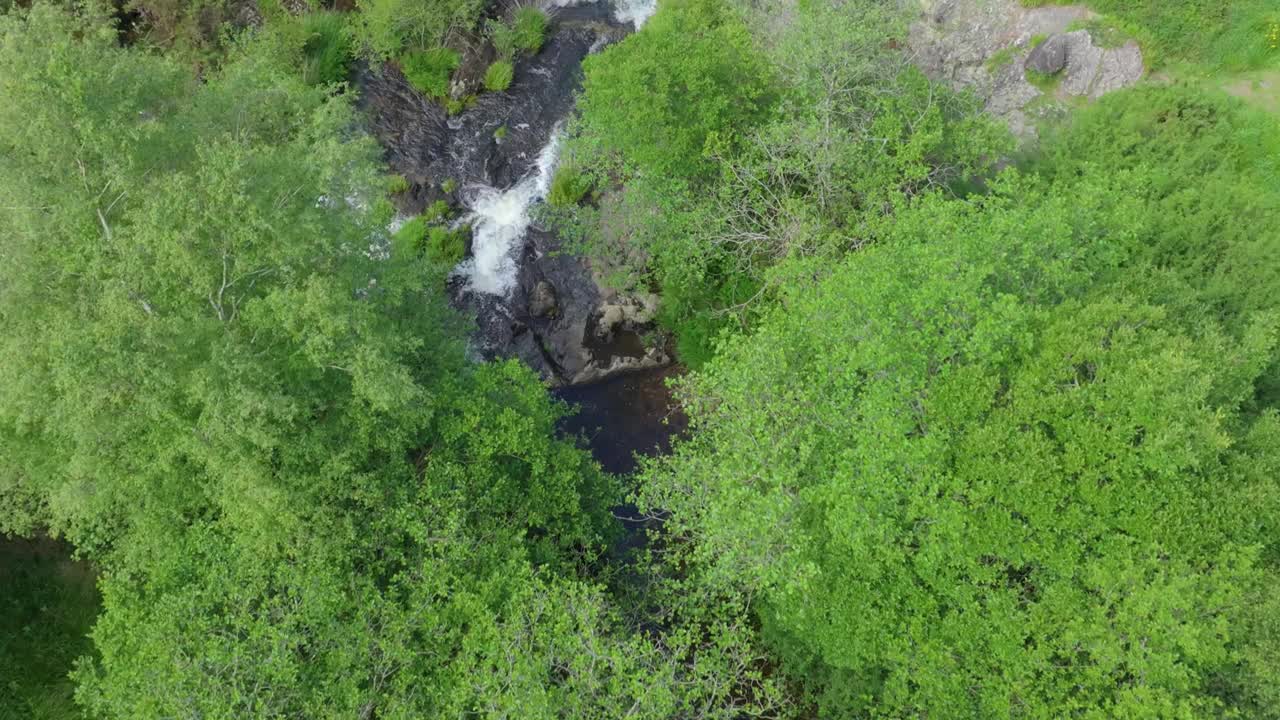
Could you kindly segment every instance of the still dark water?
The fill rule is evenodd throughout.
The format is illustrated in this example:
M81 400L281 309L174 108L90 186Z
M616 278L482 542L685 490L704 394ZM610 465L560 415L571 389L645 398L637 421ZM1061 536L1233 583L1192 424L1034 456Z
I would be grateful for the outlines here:
M562 434L578 437L605 470L618 475L627 475L637 468L636 456L655 456L670 452L672 439L687 430L687 419L673 398L666 381L685 372L679 365L665 368L617 376L598 383L560 388L552 391L552 396L571 404L578 412L561 420L559 429ZM612 545L610 554L616 562L631 563L634 559L634 552L646 545L649 531L657 528L662 523L658 518L642 516L634 505L625 504L613 508L613 514L620 521L623 532Z
M666 368L623 375L596 383L560 388L552 391L552 395L576 407L577 413L560 422L560 432L582 438L593 455L606 471L617 474L628 474L636 468L635 454L650 456L669 452L673 437L684 432L688 421L674 401L665 381L684 373L678 365Z

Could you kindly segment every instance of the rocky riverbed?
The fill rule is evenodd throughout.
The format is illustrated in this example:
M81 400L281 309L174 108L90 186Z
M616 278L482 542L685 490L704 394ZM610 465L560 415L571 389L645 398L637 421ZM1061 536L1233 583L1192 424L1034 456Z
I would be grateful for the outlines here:
M458 307L476 318L473 346L481 358L516 357L537 371L551 387L595 382L624 373L665 367L672 359L659 342L650 342L658 299L650 295L621 295L601 283L586 259L564 252L559 236L538 222L537 207L546 196L558 159L560 138L581 81L581 63L588 55L628 35L654 10L651 0L623 0L618 4L573 0L545 0L553 25L541 51L517 62L514 81L506 92L481 94L470 108L451 118L440 105L419 95L394 66L361 69L356 80L372 129L385 148L390 166L410 182L410 190L400 197L400 211L407 216L417 215L429 204L443 199L455 207L472 230L468 256L449 278L449 293ZM469 61L482 65L490 60L479 51Z

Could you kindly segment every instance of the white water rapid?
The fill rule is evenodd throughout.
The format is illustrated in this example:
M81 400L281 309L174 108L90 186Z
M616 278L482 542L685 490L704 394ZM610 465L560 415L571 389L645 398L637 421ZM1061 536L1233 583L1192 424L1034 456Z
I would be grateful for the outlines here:
M613 0L614 17L620 23L631 23L638 31L644 24L657 10L657 0ZM550 7L568 7L580 5L594 4L602 0L549 0Z
M475 292L504 296L515 286L518 267L516 254L532 220L530 210L533 204L544 199L549 189L558 156L561 138L560 127L555 127L548 143L542 150L532 171L508 190L500 190L482 185L469 187L467 205L471 211L461 222L471 225L473 236L473 256L459 265L455 272L466 278L468 289Z

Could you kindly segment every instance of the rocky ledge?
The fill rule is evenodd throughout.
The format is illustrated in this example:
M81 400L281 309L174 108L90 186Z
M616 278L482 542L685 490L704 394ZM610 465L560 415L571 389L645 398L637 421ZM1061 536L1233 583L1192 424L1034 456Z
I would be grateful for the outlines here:
M956 88L971 90L984 101L986 112L1006 122L1014 133L1023 139L1035 138L1037 120L1060 111L1074 99L1093 99L1138 82L1145 73L1141 51L1132 39L1114 47L1095 39L1088 29L1073 29L1097 20L1097 15L1082 5L1025 8L1016 0L921 0L922 12L910 30L909 45L919 67L932 78L947 81Z

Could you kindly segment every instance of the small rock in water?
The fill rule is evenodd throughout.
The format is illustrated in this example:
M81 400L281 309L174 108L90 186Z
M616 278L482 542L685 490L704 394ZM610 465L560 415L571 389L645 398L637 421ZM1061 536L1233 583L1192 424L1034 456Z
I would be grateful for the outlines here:
M555 313L557 306L557 296L554 288L548 281L542 280L536 283L529 297L528 308L529 314L534 317L543 317Z
M1068 38L1063 35L1053 35L1039 44L1029 55L1024 65L1026 69L1046 75L1052 75L1058 73L1067 65L1068 57Z

